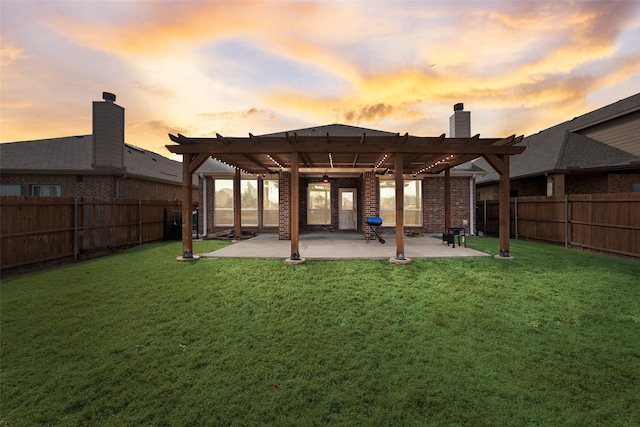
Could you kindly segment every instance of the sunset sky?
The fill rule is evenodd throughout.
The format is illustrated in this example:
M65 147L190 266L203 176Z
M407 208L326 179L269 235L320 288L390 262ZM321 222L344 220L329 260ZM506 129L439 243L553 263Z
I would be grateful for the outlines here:
M101 100L103 90L117 94L117 104L126 108L126 142L169 156L167 132L194 136L247 136L335 123L340 123L423 136L435 136L448 132L448 119L455 103L462 102L471 114L472 133L487 137L530 134L640 92L640 1L263 1L0 1L0 26L0 142L91 134L91 102Z

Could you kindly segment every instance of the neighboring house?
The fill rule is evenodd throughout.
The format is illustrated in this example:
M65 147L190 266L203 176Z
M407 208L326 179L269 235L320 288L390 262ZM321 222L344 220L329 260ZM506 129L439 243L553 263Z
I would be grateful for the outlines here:
M510 170L511 184L511 197L632 192L640 192L640 93L630 97L557 125L525 138L518 145L526 146L527 150L522 155L512 157ZM489 172L477 180L477 200L498 200L498 176L485 160L481 159L474 163Z
M182 171L181 162L172 160L153 152L125 143L125 119L124 108L114 103L115 95L103 93L103 101L93 102L93 131L91 135L75 136L0 144L0 195L52 196L151 200L180 200L182 196Z

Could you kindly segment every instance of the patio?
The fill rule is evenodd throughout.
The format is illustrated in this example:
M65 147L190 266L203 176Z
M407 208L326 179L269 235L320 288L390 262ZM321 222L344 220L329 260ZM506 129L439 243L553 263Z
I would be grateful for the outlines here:
M300 255L307 260L320 259L328 260L349 259L387 259L395 257L395 233L381 234L386 243L382 244L373 238L368 244L361 233L334 232L330 233L300 234ZM236 242L227 247L205 254L199 254L203 258L215 259L222 258L283 259L289 257L291 241L285 240L278 240L278 233L263 233L249 239ZM440 235L426 235L417 237L405 237L405 254L407 258L432 258L475 257L490 256L489 254L461 246L452 247L442 243Z

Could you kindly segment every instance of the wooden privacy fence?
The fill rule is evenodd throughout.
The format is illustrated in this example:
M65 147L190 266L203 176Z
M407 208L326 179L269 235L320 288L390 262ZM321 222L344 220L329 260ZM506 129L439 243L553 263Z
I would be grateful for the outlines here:
M511 225L511 237L543 241L558 244L562 244L566 247L578 248L640 259L640 193L635 193L606 194L529 197L511 199L510 211ZM498 201L482 201L476 203L476 211L477 229L487 235L498 234Z
M98 199L1 196L0 201L0 269L7 269L58 260L66 258L77 260L81 257L154 241L162 240L165 235L165 210L180 210L179 202L144 200Z

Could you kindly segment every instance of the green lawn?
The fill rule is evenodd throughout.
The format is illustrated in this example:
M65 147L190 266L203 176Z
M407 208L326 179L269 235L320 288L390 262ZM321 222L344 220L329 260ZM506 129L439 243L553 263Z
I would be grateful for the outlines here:
M402 267L385 261L312 261L292 267L277 260L202 260L196 263L177 263L174 257L182 252L180 242L144 246L115 255L57 269L3 280L1 286L0 425L130 425L297 426L330 425L413 426L435 425L506 426L640 426L640 263L528 242L511 241L512 262L488 258L416 260ZM471 239L470 246L496 252L497 239ZM209 251L225 243L195 242L194 253Z

